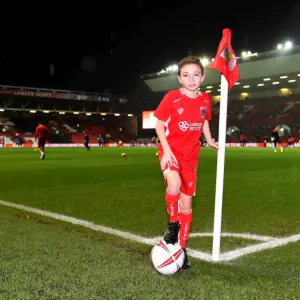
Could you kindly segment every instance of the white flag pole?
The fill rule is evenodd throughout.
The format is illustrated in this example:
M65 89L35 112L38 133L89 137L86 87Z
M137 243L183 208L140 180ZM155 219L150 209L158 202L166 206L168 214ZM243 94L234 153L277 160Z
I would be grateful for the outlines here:
M224 178L225 156L226 133L227 119L228 90L228 83L224 75L222 73L221 78L221 92L220 103L219 122L218 145L219 147L217 159L216 189L215 196L215 203L214 226L213 240L212 261L220 261L220 247L221 235L222 213L223 191Z

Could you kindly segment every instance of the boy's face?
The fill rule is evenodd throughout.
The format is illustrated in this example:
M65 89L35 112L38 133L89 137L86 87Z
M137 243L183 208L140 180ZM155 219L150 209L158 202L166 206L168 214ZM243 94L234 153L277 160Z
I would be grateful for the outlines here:
M198 90L206 75L202 75L200 67L196 64L188 64L184 66L183 66L180 73L180 76L178 76L178 79L185 89L192 91Z

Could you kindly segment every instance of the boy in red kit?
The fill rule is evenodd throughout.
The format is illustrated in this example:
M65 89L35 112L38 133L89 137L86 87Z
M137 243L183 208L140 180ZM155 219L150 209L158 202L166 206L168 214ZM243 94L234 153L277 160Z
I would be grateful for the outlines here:
M36 126L35 137L38 142L38 148L40 152L41 156L40 158L43 160L45 159L45 146L46 142L48 139L48 129L46 126L45 127L41 121L37 127Z
M164 235L164 240L168 243L173 243L179 242L185 253L185 259L182 269L188 269L191 265L187 255L186 246L189 236L190 229L192 221L192 197L195 196L196 187L198 158L200 149L200 138L203 133L209 146L218 150L218 146L213 142L210 131L209 122L211 119L211 100L208 94L200 91L199 88L205 77L204 73L204 69L198 57L193 56L189 56L182 59L178 65L178 79L183 88L170 91L166 94L157 108L154 115L157 119L156 130L157 135L160 141L159 148L159 154L160 166L164 176L167 187L165 196L167 211L170 217L167 230Z

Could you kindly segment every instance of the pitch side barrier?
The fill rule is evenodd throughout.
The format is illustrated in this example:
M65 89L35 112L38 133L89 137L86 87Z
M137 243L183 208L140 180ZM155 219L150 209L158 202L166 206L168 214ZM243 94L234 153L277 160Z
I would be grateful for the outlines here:
M152 143L146 143L148 144L141 143L139 144L123 143L117 144L119 143L109 143L103 144L100 146L96 143L90 143L91 148L92 147L157 147L157 145ZM267 143L266 145L263 143L247 143L243 146L239 143L226 143L226 147L236 147L258 148L273 147L273 143ZM49 143L51 144L46 144L46 147L53 148L69 148L84 147L84 143ZM24 144L21 146L14 144L0 144L0 148L35 148L38 146L35 144ZM300 148L300 143L296 143L292 146L295 148ZM288 143L281 143L282 148L283 147L288 147Z

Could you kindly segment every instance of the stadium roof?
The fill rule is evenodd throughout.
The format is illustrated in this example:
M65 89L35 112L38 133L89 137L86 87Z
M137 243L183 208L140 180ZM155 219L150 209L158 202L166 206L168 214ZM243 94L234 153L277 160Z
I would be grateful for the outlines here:
M240 76L240 81L232 88L231 92L235 94L256 92L254 93L260 93L268 91L274 91L282 89L289 89L296 93L300 88L300 45L287 52L279 51L273 51L264 53L246 58L239 58L238 60ZM159 73L144 75L141 77L149 88L154 92L163 92L180 87L180 85L177 79L177 72L175 68L173 72ZM205 68L206 77L205 81L201 88L204 91L208 91L212 96L216 96L220 94L220 73L213 69Z

